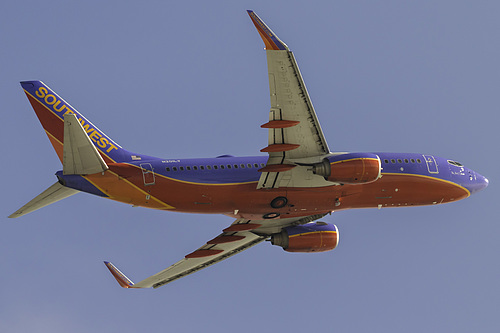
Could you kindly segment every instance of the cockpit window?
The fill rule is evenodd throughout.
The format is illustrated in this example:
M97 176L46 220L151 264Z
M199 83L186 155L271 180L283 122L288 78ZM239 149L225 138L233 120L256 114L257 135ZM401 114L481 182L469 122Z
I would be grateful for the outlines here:
M452 165L460 167L463 167L463 164L460 163L455 161L449 160L447 162Z

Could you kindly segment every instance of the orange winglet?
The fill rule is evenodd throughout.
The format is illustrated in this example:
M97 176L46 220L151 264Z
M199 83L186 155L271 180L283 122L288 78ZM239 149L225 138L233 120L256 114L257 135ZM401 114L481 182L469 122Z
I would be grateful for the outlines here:
M126 288L137 288L135 287L134 287L134 283L127 277L115 266L111 263L106 261L103 262L120 285L121 287Z
M288 50L287 45L279 39L276 35L258 16L258 15L251 10L247 10L247 12L255 26L265 45L267 50Z

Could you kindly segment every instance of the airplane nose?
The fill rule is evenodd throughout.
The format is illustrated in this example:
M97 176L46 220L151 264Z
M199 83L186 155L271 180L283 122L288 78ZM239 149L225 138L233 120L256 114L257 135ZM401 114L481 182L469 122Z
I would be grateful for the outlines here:
M481 189L482 189L486 188L489 184L489 180L486 177L479 175L482 179L482 185Z
M474 192L477 192L482 190L486 188L489 184L489 180L485 177L476 172L475 175L475 180Z

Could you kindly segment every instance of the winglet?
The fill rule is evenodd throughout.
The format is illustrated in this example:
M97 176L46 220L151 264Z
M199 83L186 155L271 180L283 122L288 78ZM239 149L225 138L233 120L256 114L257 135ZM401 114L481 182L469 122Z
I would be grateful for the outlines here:
M134 287L134 283L127 277L115 266L111 263L106 261L104 261L104 263L111 273L115 278L122 288L136 288L138 287Z
M288 46L278 38L276 34L263 22L255 12L251 10L247 10L247 12L258 31L265 44L265 50L289 50Z

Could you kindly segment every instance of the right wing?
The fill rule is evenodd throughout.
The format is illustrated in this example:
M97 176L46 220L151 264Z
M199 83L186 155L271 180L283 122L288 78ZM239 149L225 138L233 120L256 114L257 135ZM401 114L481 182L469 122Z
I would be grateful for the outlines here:
M239 219L229 227L224 229L223 233L214 238L195 251L187 255L181 260L162 271L135 284L109 262L105 262L106 265L121 286L125 288L157 288L178 279L193 273L232 256L265 240L267 236L258 235L250 231L262 226L260 224L256 224L249 220Z
M104 263L120 285L125 288L157 288L183 277L226 259L261 242L265 240L271 235L280 232L282 228L295 224L302 224L310 222L323 217L325 214L304 217L270 220L256 220L238 219L220 234L195 251L187 255L181 260L162 271L135 284L128 278L115 266L111 263L106 261Z

